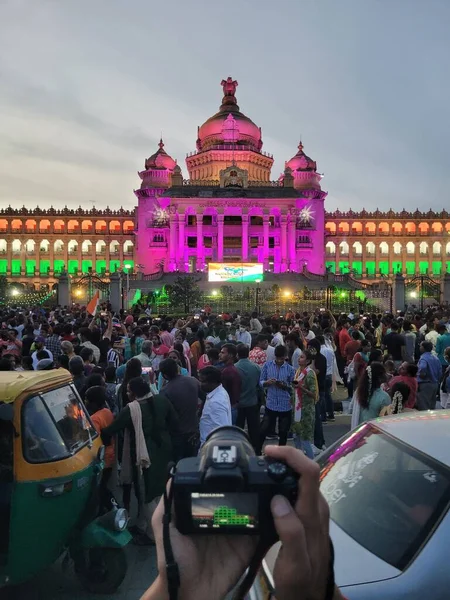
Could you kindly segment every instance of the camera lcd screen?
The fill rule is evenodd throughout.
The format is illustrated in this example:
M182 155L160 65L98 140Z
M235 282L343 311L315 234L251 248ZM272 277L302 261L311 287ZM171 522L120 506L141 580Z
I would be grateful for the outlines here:
M258 495L255 493L191 493L192 513L192 519L194 527L201 529L238 528L255 529L258 525Z

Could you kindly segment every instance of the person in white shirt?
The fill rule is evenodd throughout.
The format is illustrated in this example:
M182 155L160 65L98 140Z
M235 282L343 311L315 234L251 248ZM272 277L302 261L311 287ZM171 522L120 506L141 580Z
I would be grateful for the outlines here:
M320 344L320 353L326 357L326 368L325 391L325 401L326 421L335 421L334 412L334 406L331 394L333 383L333 377L335 357L334 351L325 344L325 339L323 335L318 335L316 337Z
M232 425L231 408L230 399L228 393L222 385L221 380L222 376L220 370L215 367L208 366L199 371L199 376L201 388L207 395L199 425L201 446L203 445L208 435L213 431L219 427L227 425Z
M246 345L250 348L252 343L252 338L250 332L248 331L249 325L248 323L243 323L239 328L239 329L236 333L236 339L238 343L242 343Z
M251 314L250 325L250 333L254 333L258 334L260 333L262 329L262 325L258 318L258 315L256 311Z

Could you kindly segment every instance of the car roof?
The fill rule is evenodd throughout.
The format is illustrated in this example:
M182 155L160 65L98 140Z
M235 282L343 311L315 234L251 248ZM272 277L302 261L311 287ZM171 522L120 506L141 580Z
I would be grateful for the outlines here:
M371 421L376 427L449 467L450 467L450 410L434 410L432 411L416 411L406 412L376 419Z
M55 369L48 371L12 371L2 372L0 376L0 401L7 403L13 402L21 395L25 392L37 392L47 390L49 387L61 385L68 383L72 380L70 373L65 369Z

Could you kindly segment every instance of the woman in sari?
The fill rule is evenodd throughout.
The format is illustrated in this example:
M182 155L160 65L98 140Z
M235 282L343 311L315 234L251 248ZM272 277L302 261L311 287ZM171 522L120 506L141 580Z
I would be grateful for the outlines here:
M180 375L188 376L189 374L187 368L183 367L182 364L181 356L178 350L172 349L168 354L168 358L174 359L178 366L178 371ZM162 388L166 385L168 381L163 377L161 371L160 371L158 375L158 381L157 385L158 393L160 392Z
M315 371L313 362L314 356L312 352L308 350L304 350L301 354L298 361L299 367L296 373L293 383L296 388L296 392L294 416L294 428L295 438L294 442L296 447L304 452L309 458L314 459L314 455L312 447L312 443L314 439L315 409L315 405L319 396L317 376Z

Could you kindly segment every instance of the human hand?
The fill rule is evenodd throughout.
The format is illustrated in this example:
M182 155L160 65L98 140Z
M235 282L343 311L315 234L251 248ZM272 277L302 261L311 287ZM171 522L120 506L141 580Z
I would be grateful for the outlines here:
M175 560L178 565L180 576L179 600L219 600L225 598L226 594L235 587L247 568L255 551L258 541L258 537L254 536L221 535L187 536L180 534L176 527L174 515L170 524L170 539ZM152 518L152 524L156 545L159 576L154 586L144 594L141 600L164 600L168 599L167 584L166 561L163 543L163 527L162 522L164 511L164 504L162 498Z
M324 600L328 576L330 551L329 534L329 510L328 505L319 490L319 466L299 451L291 447L266 446L265 452L268 457L285 462L300 475L298 500L293 508L284 496L276 496L272 499L271 508L276 530L282 544L273 571L277 600Z

